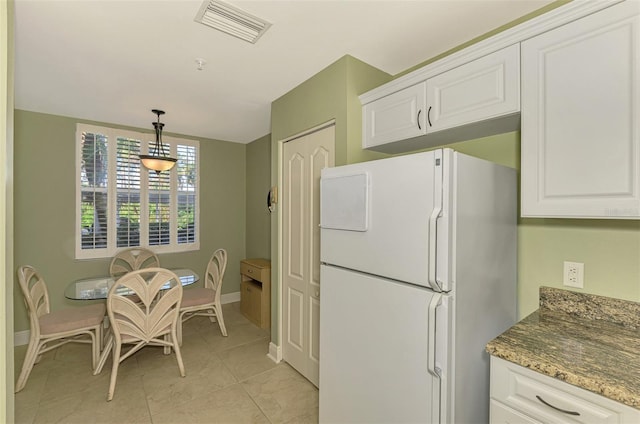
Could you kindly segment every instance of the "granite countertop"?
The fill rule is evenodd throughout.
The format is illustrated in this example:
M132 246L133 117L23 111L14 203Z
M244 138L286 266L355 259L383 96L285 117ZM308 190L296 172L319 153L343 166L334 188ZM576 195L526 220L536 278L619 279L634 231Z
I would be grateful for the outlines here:
M546 287L540 287L540 309L533 313L487 344L486 349L489 354L609 398L640 410L640 303Z

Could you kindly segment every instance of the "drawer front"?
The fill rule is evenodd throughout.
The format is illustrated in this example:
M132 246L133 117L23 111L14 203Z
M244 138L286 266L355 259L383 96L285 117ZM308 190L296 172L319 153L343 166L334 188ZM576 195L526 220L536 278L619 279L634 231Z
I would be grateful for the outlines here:
M613 423L640 422L640 411L601 396L508 362L492 357L491 368L491 398L527 415L543 422L564 423Z
M490 424L510 424L514 423L529 424L541 424L541 422L533 419L494 400L491 400L490 405Z
M266 279L266 273L269 269L258 267L246 262L241 262L241 274L242 274L258 281L264 282Z

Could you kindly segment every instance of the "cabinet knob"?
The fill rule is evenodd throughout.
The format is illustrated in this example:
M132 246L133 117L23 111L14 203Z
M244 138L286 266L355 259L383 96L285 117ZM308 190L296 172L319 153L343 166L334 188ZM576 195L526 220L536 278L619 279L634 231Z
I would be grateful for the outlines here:
M420 131L421 129L420 120L421 110L422 109L420 109L417 114L417 124Z
M428 124L431 128L432 125L430 119L430 112L432 108L431 106L428 108L427 117Z

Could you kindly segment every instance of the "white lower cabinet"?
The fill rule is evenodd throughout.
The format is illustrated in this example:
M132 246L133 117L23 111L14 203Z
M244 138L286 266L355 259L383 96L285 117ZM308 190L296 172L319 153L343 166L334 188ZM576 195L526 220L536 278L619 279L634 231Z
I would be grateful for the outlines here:
M522 42L521 181L522 216L530 217L623 218L640 219L640 1L628 0Z
M634 424L640 423L640 410L631 407L561 381L544 375L496 357L491 357L491 395L490 420L491 424L520 423L549 423L568 424L583 423L604 424L623 423Z

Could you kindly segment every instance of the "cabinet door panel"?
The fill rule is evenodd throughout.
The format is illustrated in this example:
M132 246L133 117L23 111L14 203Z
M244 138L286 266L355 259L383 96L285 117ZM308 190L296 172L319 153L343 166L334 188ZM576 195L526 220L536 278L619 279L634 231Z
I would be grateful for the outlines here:
M254 281L249 279L241 281L241 313L257 326L261 326L261 309L262 287Z
M425 83L420 83L363 106L363 148L365 148L422 135L426 133L425 122Z
M640 2L625 2L533 38L522 43L522 216L632 218L640 216Z
M520 70L519 45L516 44L431 78L427 82L427 133L441 130L518 112L520 108L520 97L519 86Z

